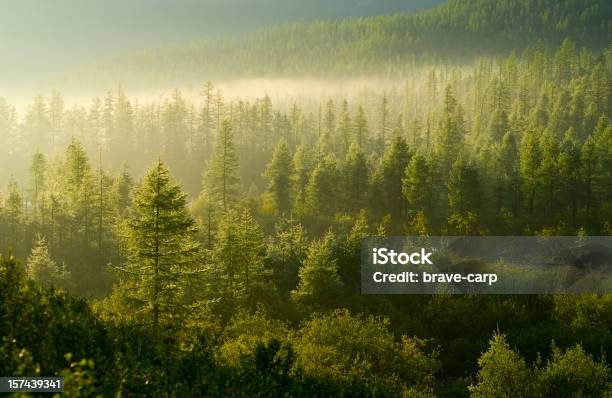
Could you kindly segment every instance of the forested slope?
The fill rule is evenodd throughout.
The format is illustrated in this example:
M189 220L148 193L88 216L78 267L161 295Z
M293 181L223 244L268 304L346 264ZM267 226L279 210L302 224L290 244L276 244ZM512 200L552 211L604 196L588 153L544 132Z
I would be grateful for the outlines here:
M199 82L208 79L266 76L345 76L349 74L384 74L405 71L412 65L433 60L466 61L477 55L494 55L505 54L512 50L520 51L537 43L556 46L567 37L578 45L599 49L612 43L612 3L605 0L452 0L447 3L423 12L363 18L286 24L267 28L238 39L218 38L117 56L114 60L85 69L85 76L98 81L115 82L119 80L125 82L172 83Z

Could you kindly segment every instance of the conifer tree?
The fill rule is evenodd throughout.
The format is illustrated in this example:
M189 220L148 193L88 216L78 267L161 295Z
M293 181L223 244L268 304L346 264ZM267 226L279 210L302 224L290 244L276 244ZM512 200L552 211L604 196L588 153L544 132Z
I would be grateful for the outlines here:
M435 147L435 151L436 157L441 166L441 171L444 178L448 176L454 161L461 152L463 139L465 132L462 112L458 104L451 86L446 87L442 119L441 119Z
M214 274L211 281L214 285L213 289L224 299L234 304L253 305L257 298L258 294L270 286L267 282L269 272L264 266L265 245L261 229L246 209L240 215L233 209L224 214L219 223L215 245L213 250Z
M8 246L3 249L7 251L6 252L19 255L22 255L21 251L22 241L24 232L24 218L23 199L18 186L15 180L11 179L8 184L7 193L4 203L4 217L6 224L6 239L5 243Z
M353 143L342 166L342 193L343 204L344 208L352 212L356 212L367 207L367 203L369 190L369 170L367 160L363 151L360 150L357 144Z
M351 123L352 123L348 108L348 102L345 100L343 100L340 113L338 130L339 134L339 139L342 143L341 148L342 148L341 153L345 153L349 150L351 142Z
M233 140L233 132L231 124L229 120L225 120L218 132L215 150L211 165L206 177L206 188L212 200L220 206L225 212L238 201L239 185L239 179L237 175L238 163L238 159Z
M292 159L286 144L282 139L278 144L272 157L271 161L266 168L265 175L268 180L268 193L272 201L276 214L281 216L290 214L292 203L292 178L293 172Z
M561 144L558 158L559 194L560 198L559 203L565 208L560 210L563 212L562 217L569 222L570 226L574 227L571 232L575 230L577 226L576 224L580 193L580 151L576 141L573 129L569 129Z
M368 126L367 121L363 107L359 106L357 113L355 117L353 135L353 141L357 144L359 148L363 150L368 141Z
M29 257L28 257L26 270L28 277L36 282L46 286L66 287L69 281L70 275L65 266L60 266L50 257L46 240L42 237L39 237L33 248Z
M46 180L45 176L46 170L46 160L44 155L41 152L37 151L32 155L30 167L30 198L32 205L36 208L39 198L43 193L46 187Z
M319 161L310 175L306 189L306 204L309 214L314 215L332 215L337 207L336 201L338 197L338 174L337 165L334 157L330 155Z
M435 197L432 191L429 187L433 186L433 179L431 167L427 159L421 154L415 154L406 168L402 186L402 191L404 196L407 201L409 212L412 218L416 217L421 212L422 222L426 223L425 219L432 220L435 215L436 205Z
M598 197L598 178L597 153L595 141L592 136L589 136L582 146L580 155L581 161L581 166L580 170L581 178L581 197L584 208L584 221L588 226L593 227L595 215L599 204Z
M118 268L120 277L119 292L133 306L136 313L157 328L161 324L181 315L186 287L190 278L196 278L202 270L200 247L192 238L196 231L195 225L186 208L186 196L174 181L164 163L158 161L148 171L135 191L133 201L133 210L125 224L122 238L126 249L127 262Z
M551 133L545 131L540 138L540 145L542 152L542 159L538 169L538 188L539 194L536 203L541 211L542 219L544 226L551 227L555 218L558 206L559 170L558 165L559 145Z
M492 397L514 397L525 398L533 396L535 392L533 389L532 376L524 360L516 352L511 349L504 336L500 334L495 334L489 343L489 349L479 358L478 384L470 387L471 397L477 398Z
M524 133L521 145L520 154L520 167L521 179L526 203L527 213L526 215L530 220L534 214L535 208L535 202L538 185L538 171L542 156L538 141L536 132L530 129Z
M519 153L516 141L513 133L507 132L503 137L501 144L496 152L495 165L495 178L493 211L503 218L507 216L516 222L520 207L522 198L521 193L521 184L519 164ZM510 220L502 220L505 222Z
M293 165L294 175L293 180L295 196L294 207L298 213L304 213L306 210L306 196L308 180L312 170L312 160L310 154L304 146L299 146L296 151L293 157Z
M379 150L382 154L385 151L387 139L387 135L389 128L389 114L388 105L389 103L386 94L384 94L381 100L379 112L380 125L380 133L378 141L379 143Z
M73 138L66 151L66 178L65 185L67 200L67 209L69 213L70 222L68 230L68 240L76 246L68 255L68 263L74 278L79 279L90 276L90 263L85 261L95 239L96 226L98 221L95 209L98 204L97 195L100 191L96 186L95 179L86 153L81 143Z
M311 243L308 252L307 257L301 267L299 273L300 282L296 290L291 293L295 301L306 306L320 306L324 308L330 306L337 305L337 299L342 293L343 285L340 279L336 261L333 254L333 247L335 238L334 234L330 231L322 238Z
M381 184L380 191L382 194L380 204L385 211L390 214L393 220L397 221L406 215L406 205L402 191L402 182L406 168L412 155L406 141L398 134L396 134L391 144L383 157L380 167L380 178L379 183Z
M476 166L460 157L454 164L449 177L448 184L448 201L450 214L449 224L459 232L468 235L478 234L481 228L479 214L482 210L482 192L477 171Z
M116 185L116 204L118 212L121 216L125 216L127 212L131 205L131 196L134 183L131 175L126 164L124 164L123 169L117 180Z

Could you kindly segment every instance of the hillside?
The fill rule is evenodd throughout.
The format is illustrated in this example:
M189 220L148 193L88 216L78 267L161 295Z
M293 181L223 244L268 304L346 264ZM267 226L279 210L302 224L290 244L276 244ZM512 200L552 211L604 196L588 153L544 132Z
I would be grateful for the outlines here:
M404 68L406 64L431 59L466 60L478 55L505 54L511 50L520 50L539 43L556 46L567 36L580 47L587 46L596 50L612 43L612 2L605 0L452 0L444 4L425 11L384 16L285 24L269 27L239 38L205 39L187 44L119 55L112 60L84 69L84 77L95 75L97 81L112 76L127 82L159 82L179 84L195 80L265 76L337 76L341 74L385 73Z

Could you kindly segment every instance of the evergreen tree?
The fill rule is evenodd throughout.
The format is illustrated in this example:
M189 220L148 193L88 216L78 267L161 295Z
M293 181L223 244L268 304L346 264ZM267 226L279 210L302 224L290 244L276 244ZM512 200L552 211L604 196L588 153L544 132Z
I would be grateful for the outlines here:
M132 176L131 175L126 164L124 164L123 169L117 180L116 185L116 204L118 212L121 216L125 216L128 210L131 206L131 201L133 185L134 185Z
M229 120L225 120L218 132L215 150L211 165L206 177L206 188L212 200L220 206L225 211L232 207L238 200L239 186L239 179L237 175L238 163L238 159L233 140L233 130Z
M358 211L367 207L369 188L369 167L364 153L359 148L354 142L350 148L345 161L342 166L342 190L343 208L353 213Z
M40 196L42 195L46 188L46 181L45 177L46 169L46 160L44 155L40 152L36 151L32 156L30 167L30 198L32 205L36 208Z
M355 117L353 133L353 141L357 144L359 148L363 150L368 141L368 128L367 121L363 107L359 106L357 113Z
M560 202L564 208L563 210L563 218L568 222L572 232L577 229L577 215L581 191L580 186L580 152L572 128L566 134L561 145L558 160L559 190Z
M293 220L281 219L275 224L275 233L269 241L267 249L267 260L272 270L272 276L282 295L287 295L298 286L299 279L298 274L300 265L306 257L308 248L308 242L304 227L300 224Z
M378 141L379 143L379 150L382 154L384 152L386 147L387 135L389 128L389 120L388 99L385 93L382 98L379 111L380 127L380 133Z
M339 129L339 138L341 141L341 153L345 153L349 150L351 142L351 127L352 123L350 115L348 108L348 102L344 99L341 106L338 131Z
M310 215L332 215L335 211L337 207L338 189L338 178L337 167L335 159L331 155L318 162L311 174L306 189L306 204L307 210Z
M337 299L341 297L343 286L339 276L336 260L333 254L333 247L335 238L334 234L330 231L321 239L313 242L309 248L307 257L301 267L299 273L299 284L296 290L292 292L293 299L302 305L327 308L339 305Z
M478 361L480 368L478 372L478 384L474 386L470 386L471 397L500 397L514 397L523 398L532 397L534 392L533 387L532 376L524 360L515 352L510 348L503 335L499 334L495 334L489 344L489 349L481 357Z
M5 234L6 232L5 248L6 252L15 255L23 256L22 250L22 246L24 234L24 218L23 199L18 186L15 180L11 179L8 184L7 193L4 203L4 218L6 225Z
M430 164L426 158L421 154L415 154L412 158L405 170L405 174L402 185L402 192L407 202L409 214L412 220L419 218L419 223L423 226L430 224L434 221L436 216L437 202L435 194L429 187L433 186L433 172Z
M463 235L468 235L479 234L481 229L479 215L482 210L482 196L480 183L476 166L460 157L454 164L449 177L448 186L448 201L450 213L449 223L452 227Z
M202 271L200 247L192 238L196 231L194 222L186 210L186 196L174 181L165 165L159 160L146 174L134 193L133 211L125 224L123 238L128 261L119 268L120 283L117 288L120 292L134 308L136 314L152 324L157 329L160 324L184 315L183 308L183 299L189 277L196 277Z
M495 179L493 211L495 212L502 223L516 225L516 218L519 214L522 199L521 192L521 185L519 161L519 152L516 141L512 132L507 132L504 136L496 154L494 173L495 173Z
M297 149L293 157L293 165L294 175L293 182L295 194L295 200L294 207L298 213L304 213L306 210L306 201L308 180L312 170L312 160L309 152L305 149L304 145L297 148Z
M281 140L278 144L276 148L271 161L268 165L266 170L265 175L268 180L268 193L271 197L275 213L280 216L290 214L292 203L292 182L293 169L291 156L285 142Z
M269 272L264 266L265 246L262 231L248 211L244 210L240 215L234 210L229 210L219 222L215 245L213 250L214 274L212 282L221 299L227 301L226 305L246 305L253 306L262 299L262 294L271 287L268 283Z
M448 176L454 161L461 152L464 134L464 125L462 112L458 104L451 86L446 87L443 113L438 132L435 149L435 154L437 159L441 166L441 171L444 178Z
M529 221L532 219L535 209L535 202L538 186L538 171L542 156L538 141L536 131L529 130L524 133L521 145L520 154L520 168L521 178L527 210L526 215Z
M382 194L379 202L383 210L392 216L392 220L398 221L406 215L406 203L402 191L402 182L406 168L412 155L406 141L398 134L396 134L391 144L383 157L380 167L380 176L379 183L381 184L380 191Z
M28 277L36 282L46 286L66 287L70 278L70 273L66 270L65 266L60 266L50 257L47 244L45 238L39 237L28 258L26 268Z

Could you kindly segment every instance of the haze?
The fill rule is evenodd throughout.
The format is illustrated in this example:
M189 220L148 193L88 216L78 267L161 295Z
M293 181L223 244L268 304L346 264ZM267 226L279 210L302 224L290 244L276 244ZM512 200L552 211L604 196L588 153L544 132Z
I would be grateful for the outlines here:
M111 0L104 2L73 0L46 1L42 0L0 0L0 49L3 61L0 65L0 86L2 90L31 87L37 82L45 81L49 77L80 64L92 62L118 52L157 47L163 44L184 42L203 37L240 35L275 23L387 14L404 11L409 11L437 4L443 0L338 0L334 1L314 0L306 2L299 0L185 0L176 1L154 0Z

